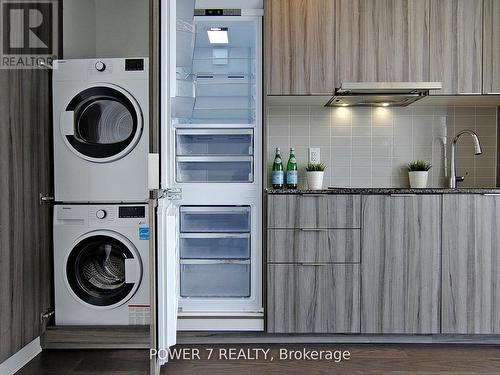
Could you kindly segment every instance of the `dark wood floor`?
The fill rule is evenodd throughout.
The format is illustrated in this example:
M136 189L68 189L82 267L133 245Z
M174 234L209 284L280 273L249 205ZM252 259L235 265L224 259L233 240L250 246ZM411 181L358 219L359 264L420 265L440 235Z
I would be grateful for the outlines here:
M471 374L500 374L500 347L480 346L373 345L314 345L268 345L196 346L200 351L201 360L172 360L162 370L162 374L186 374L239 374L345 374L354 375L359 374L388 375L419 374L423 375L436 374L456 375ZM106 374L129 375L142 375L149 374L149 352L142 350L107 350L67 351L45 351L17 373L21 375L102 375ZM337 363L327 360L279 360L279 351L282 347L288 350L299 350L303 348L315 350L348 350L351 355L350 360ZM267 360L262 358L257 360L227 360L217 358L220 349L236 348L238 354L240 349L270 349ZM211 359L207 360L208 348L215 348ZM269 360L272 355L274 360ZM186 348L192 346L180 346Z

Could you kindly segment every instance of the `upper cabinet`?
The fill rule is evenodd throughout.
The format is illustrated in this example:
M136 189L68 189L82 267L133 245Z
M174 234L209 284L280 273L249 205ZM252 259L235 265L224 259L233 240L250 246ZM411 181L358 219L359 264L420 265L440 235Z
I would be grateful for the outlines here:
M484 0L484 9L483 54L483 94L500 94L500 0Z
M443 89L436 93L440 95L461 94L482 94L482 12L483 0L430 0L430 21L430 81L442 81Z
M296 95L331 94L342 82L401 81L437 81L443 83L443 89L433 93L439 95L478 94L500 93L500 0L279 0L267 0L265 18L266 83L268 95Z
M266 4L265 21L265 43L267 87L267 95L305 95L321 93L332 93L334 89L334 44L335 0L267 0Z
M336 0L335 44L336 48L334 69L337 87L340 83L347 82L398 81L428 81L429 75L429 2L425 0Z

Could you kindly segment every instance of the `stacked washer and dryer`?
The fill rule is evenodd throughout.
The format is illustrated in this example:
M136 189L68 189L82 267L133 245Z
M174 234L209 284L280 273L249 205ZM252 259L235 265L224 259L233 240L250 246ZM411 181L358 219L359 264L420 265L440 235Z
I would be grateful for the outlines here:
M55 316L57 325L132 325L149 323L149 264L148 169L149 133L148 124L148 61L144 58L127 59L106 59L60 60L54 63L53 90L55 203L54 216L54 256Z

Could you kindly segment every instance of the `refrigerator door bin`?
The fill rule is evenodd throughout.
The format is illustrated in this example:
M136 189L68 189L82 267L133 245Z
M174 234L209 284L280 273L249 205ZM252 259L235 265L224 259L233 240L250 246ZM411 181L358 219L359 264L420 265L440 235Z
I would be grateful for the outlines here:
M250 261L209 261L205 260L193 261L188 261L182 260L180 268L180 296L187 298L191 297L212 298L229 298L227 297L241 298L250 297Z
M213 157L192 157L178 156L176 159L176 179L178 183L249 183L253 182L253 157L249 156Z
M223 207L219 206L193 207L184 205L181 209L181 233L248 233L251 229L251 214L250 207L227 206Z
M249 233L240 234L218 233L183 233L180 237L180 246L181 258L186 259L246 259L250 258L251 238Z
M203 156L226 155L253 155L253 129L247 129L178 129L176 132L176 145L177 155L182 156Z

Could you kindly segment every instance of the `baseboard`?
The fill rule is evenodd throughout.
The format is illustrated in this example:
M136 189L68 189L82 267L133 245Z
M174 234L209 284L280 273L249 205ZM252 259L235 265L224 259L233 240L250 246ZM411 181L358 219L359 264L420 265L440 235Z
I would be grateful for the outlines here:
M41 338L41 344L44 350L47 349L148 349L151 347L150 338L150 326L49 326Z
M245 318L210 317L179 317L177 321L177 327L178 331L235 331L239 332L246 331L253 331L262 332L264 329L264 320L261 318L255 318L251 319Z
M261 332L206 332L202 331L194 332L184 331L177 334L177 343L183 345L205 345L246 344L279 344L283 345L300 344L344 344L348 345L365 344L394 344L398 345L411 344L438 345L500 345L500 335L466 335L452 334L406 335L391 334L375 335L341 334L273 334Z
M40 337L38 337L25 346L16 353L0 364L0 374L7 375L13 375L24 366L39 354L42 350L40 343Z

